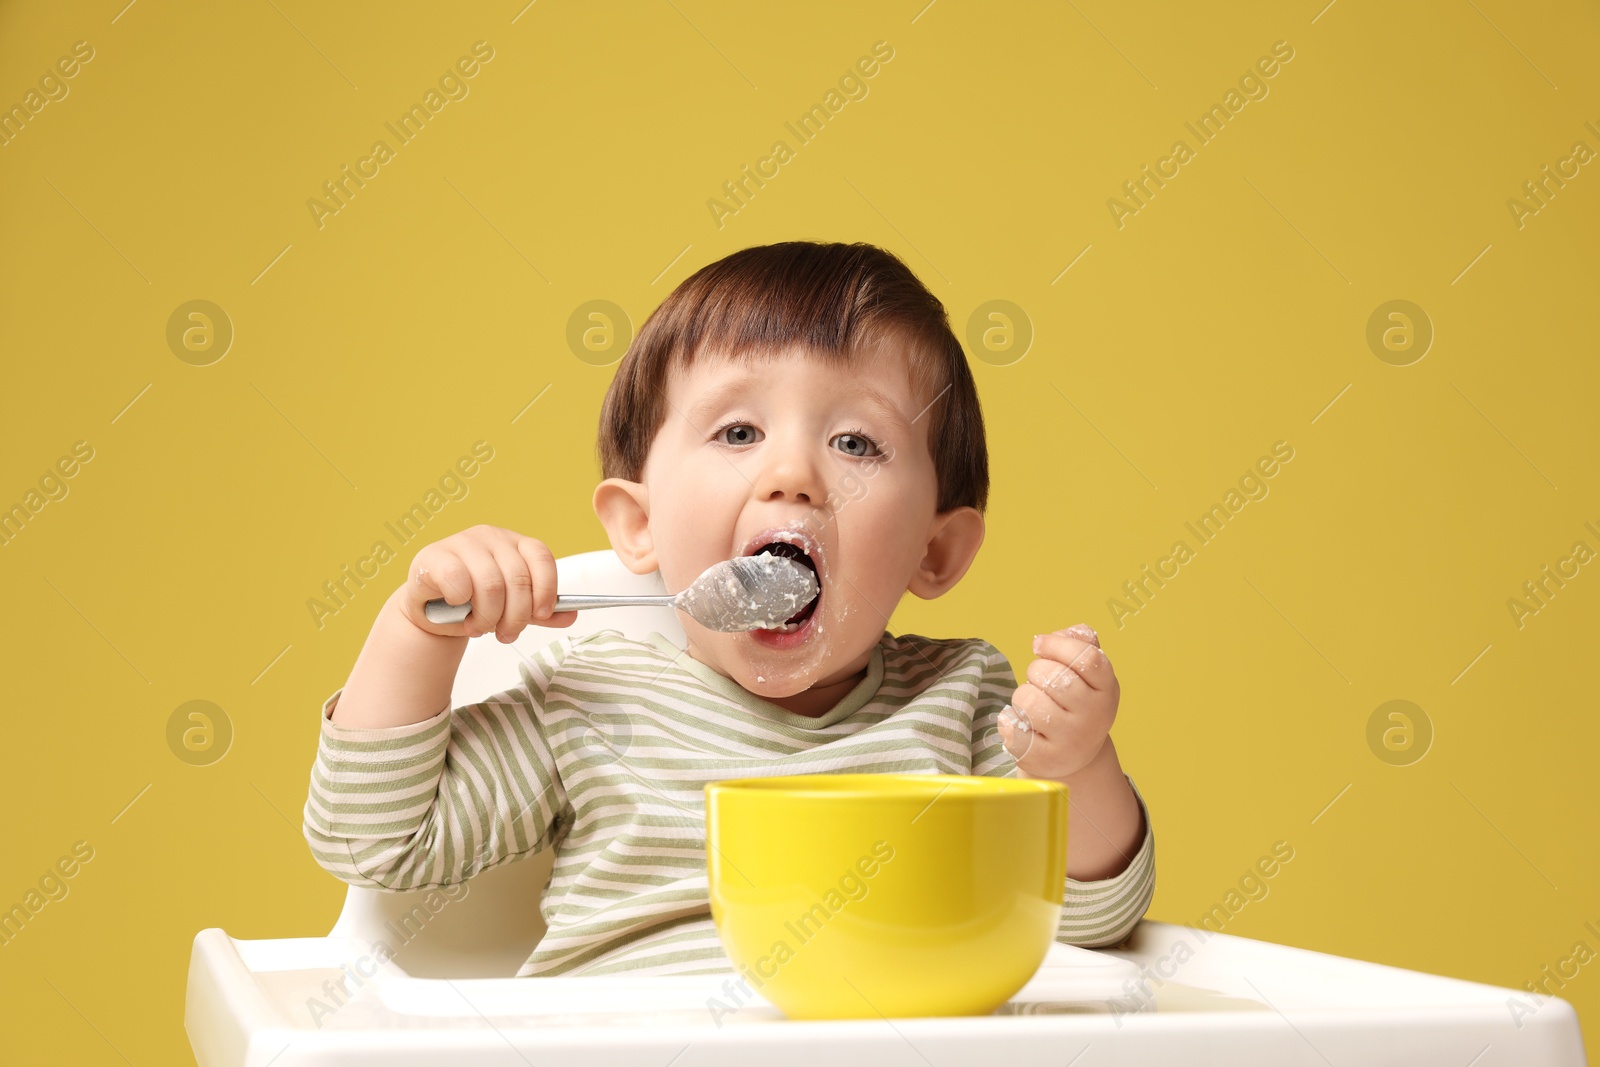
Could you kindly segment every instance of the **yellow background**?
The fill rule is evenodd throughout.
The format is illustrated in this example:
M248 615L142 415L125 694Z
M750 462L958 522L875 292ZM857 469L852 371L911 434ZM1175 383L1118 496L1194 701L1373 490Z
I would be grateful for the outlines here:
M191 937L206 926L246 939L321 934L332 924L345 888L314 865L299 828L322 699L344 680L372 618L418 544L318 630L305 604L480 439L496 454L428 527L429 541L482 521L540 536L562 555L605 545L589 506L597 409L613 369L577 359L565 340L569 315L586 300L614 300L638 324L680 279L737 248L786 239L870 240L900 253L947 305L959 336L984 301L1011 300L1033 323L1032 349L1008 366L973 360L990 430L994 483L988 543L966 581L938 603L906 602L891 629L992 639L1023 669L1031 634L1085 620L1099 629L1125 689L1115 740L1154 813L1160 875L1151 918L1194 923L1281 839L1296 852L1226 932L1513 987L1567 956L1599 914L1593 678L1600 581L1593 562L1519 629L1505 602L1600 525L1594 307L1600 163L1592 163L1519 229L1505 202L1600 123L1600 19L1591 5L1510 3L1135 5L728 5L689 0L605 8L550 2L354 11L296 0L220 5L109 2L0 8L0 104L19 100L80 39L96 54L0 153L0 345L5 367L0 505L16 504L81 439L95 456L0 554L6 606L7 754L0 904L9 907L81 839L95 855L0 955L0 1061L159 1064L188 1058L180 1013ZM1105 205L1281 39L1296 52L1255 101L1120 230ZM1106 605L1280 439L1296 450L1269 488L1120 629ZM469 86L320 230L306 205L480 39L496 50ZM1392 367L1367 347L1368 316L1393 298L1421 305L1437 334L1419 363ZM167 347L168 317L194 298L223 307L236 335L220 362L192 367ZM220 763L188 766L166 744L173 709L199 698L224 708L235 737ZM1436 736L1422 761L1394 767L1367 747L1367 719L1392 698L1422 707ZM881 39L895 54L810 145L784 130ZM796 157L719 229L705 202L782 137ZM1567 984L1592 1033L1600 1011L1600 963Z

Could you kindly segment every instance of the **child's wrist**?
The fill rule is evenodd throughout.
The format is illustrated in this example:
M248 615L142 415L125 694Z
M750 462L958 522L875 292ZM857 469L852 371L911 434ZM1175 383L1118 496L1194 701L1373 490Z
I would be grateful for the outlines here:
M1067 786L1070 790L1077 786L1096 784L1106 779L1108 767L1120 768L1109 735L1107 735L1092 756L1075 770L1063 776L1049 779Z

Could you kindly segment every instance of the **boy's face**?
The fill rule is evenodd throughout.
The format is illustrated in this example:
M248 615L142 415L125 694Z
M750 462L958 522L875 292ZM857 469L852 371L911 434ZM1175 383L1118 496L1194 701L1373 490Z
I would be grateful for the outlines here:
M680 591L715 563L785 541L807 552L822 589L808 616L789 632L772 630L726 633L711 631L680 612L691 655L764 698L784 697L847 680L859 673L908 587L924 597L937 596L962 576L982 539L982 518L972 507L936 515L937 479L929 448L927 403L912 393L907 357L897 347L886 346L879 355L827 362L800 349L745 364L702 353L688 370L676 369L669 378L665 419L652 444L640 484L608 479L595 500L615 547L636 571L659 568L668 591ZM629 488L629 498L613 495L614 508L601 507L608 482Z

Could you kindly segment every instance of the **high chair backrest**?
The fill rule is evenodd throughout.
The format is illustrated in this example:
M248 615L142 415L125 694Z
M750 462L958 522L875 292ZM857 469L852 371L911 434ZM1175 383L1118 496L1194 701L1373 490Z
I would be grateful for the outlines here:
M538 907L551 873L553 854L549 849L486 871L446 894L441 889L389 892L350 885L332 935L355 938L375 954L381 941L401 969L418 977L493 977L514 975L546 930ZM625 607L584 610L570 628L528 627L512 645L503 645L490 633L470 640L456 676L451 699L453 708L473 703L515 687L520 682L519 663L526 653L568 635L581 635L611 628L640 639L655 630L681 648L687 640L671 607ZM611 549L571 555L556 560L560 592L624 595L654 595L666 593L659 571L640 576L629 571Z

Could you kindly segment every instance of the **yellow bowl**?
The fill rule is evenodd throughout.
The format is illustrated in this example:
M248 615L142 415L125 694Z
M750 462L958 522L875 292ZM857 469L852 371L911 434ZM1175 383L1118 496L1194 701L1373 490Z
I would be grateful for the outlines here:
M816 774L713 782L705 786L710 910L726 953L751 986L793 1020L989 1014L1017 992L1035 973L1054 938L1064 898L1068 789L1059 783L1027 779L921 774Z

